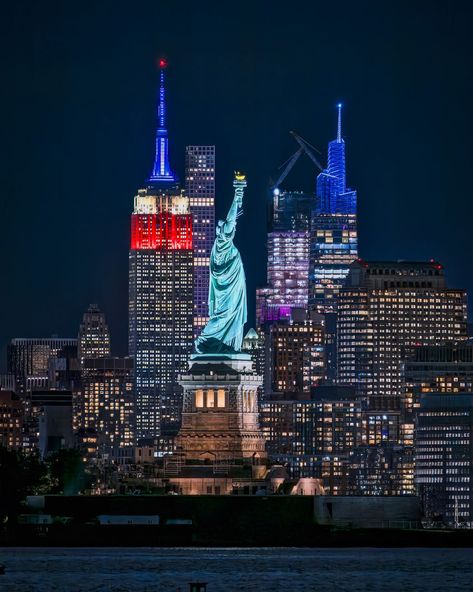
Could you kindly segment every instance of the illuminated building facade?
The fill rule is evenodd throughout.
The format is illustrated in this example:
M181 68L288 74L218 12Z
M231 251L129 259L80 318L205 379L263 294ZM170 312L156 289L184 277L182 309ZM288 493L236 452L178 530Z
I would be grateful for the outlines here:
M472 459L471 422L473 391L473 343L468 340L437 346L417 346L403 363L403 379L405 384L404 423L405 438L415 445L416 467L416 484L418 493L421 497L427 519L432 522L442 522L453 526L472 521L472 463L467 461Z
M371 411L365 408L362 415L362 422L363 442L370 446L378 446L388 444L394 444L398 445L404 442L402 437L401 424L401 415L400 411Z
M110 332L104 314L96 304L91 304L86 312L84 313L82 322L79 329L77 355L81 361L85 358L109 357L111 355L110 336Z
M337 138L328 144L328 167L317 176L317 204L311 224L310 257L309 308L323 314L336 312L338 291L344 286L349 270L350 265L358 256L357 223L357 192L346 187L346 173L345 144L341 130L341 105L338 105L338 119Z
M301 308L307 310L308 294L309 252L310 223L315 200L313 195L292 191L281 191L276 188L273 192L273 199L269 208L267 246L268 257L267 274L267 286L257 289L256 298L256 315L258 327L267 322L289 319L293 308Z
M338 378L341 383L354 385L360 395L367 397L371 407L382 410L399 410L404 391L402 376L402 362L417 345L441 345L447 342L466 339L466 291L447 288L443 268L438 262L367 262L359 260L351 265L347 286L339 293L338 320Z
M138 439L159 437L161 412L165 405L164 395L169 385L177 385L178 374L186 368L193 341L193 274L192 219L188 209L188 199L182 196L151 188L138 191L132 216L132 233L129 266L129 353L135 361L136 427L136 435Z
M260 421L261 427L266 443L266 448L270 457L277 455L292 455L294 451L295 429L295 416L294 409L295 401L291 400L278 399L278 400L269 398L260 402Z
M341 495L347 493L349 455L365 441L362 427L362 402L353 397L354 389L343 387L320 387L312 393L318 398L310 400L266 400L261 403L261 425L267 444L268 453L272 461L284 464L293 478L313 477L322 479L325 491L333 495Z
M98 358L84 358L82 364L82 391L78 408L80 414L75 419L76 430L81 434L96 434L97 451L101 457L116 455L116 449L134 445L134 409L133 378L133 362L132 358L100 357Z
M375 446L359 446L350 453L348 459L348 476L347 495L386 496L415 495L414 480L414 451L413 447L386 444Z
M415 347L410 355L405 359L402 367L403 375L403 380L406 385L407 396L415 406L421 393L428 393L432 392L445 393L473 392L473 341L469 340L435 346L431 345Z
M281 393L287 396L310 398L310 389L318 385L324 375L325 366L324 347L324 329L319 319L307 317L305 310L292 309L292 318L286 321L273 322L267 329L266 338L267 342L266 353L270 384L265 385L264 393Z
M176 450L186 460L213 463L214 469L220 467L223 472L228 471L230 466L243 459L252 459L253 464L259 458L261 463L266 457L264 438L259 426L258 411L258 389L262 379L253 372L251 357L240 353L240 358L224 357L212 362L204 358L191 360L191 368L181 376L180 382L184 390L184 398L181 429L176 440Z
M77 339L61 338L52 337L52 338L13 338L7 348L7 358L8 372L15 377L18 394L22 395L31 390L48 388L49 372L48 368L50 359L56 358L61 351L67 346L77 347Z
M167 398L176 386L179 373L186 369L193 342L193 243L192 220L188 199L179 188L169 163L168 137L165 117L166 113L164 79L166 61L160 60L160 84L155 159L153 169L145 187L139 190L134 202L134 209L131 219L131 246L129 256L129 354L134 360L135 367L136 427L136 437L138 441L145 439L159 439L162 432L161 419L168 423L171 410L167 408L168 401L176 409L175 397Z
M325 400L321 399L309 403L299 402L295 403L295 429L296 435L294 444L295 454L334 454L338 456L346 454L362 442L361 421L361 403L356 400Z
M23 441L22 431L23 425L23 406L21 400L11 391L4 390L0 389L0 446L10 449L18 450L22 447Z
M186 154L185 173L186 193L189 199L193 228L194 274L194 331L196 336L208 320L209 268L210 254L215 235L215 146L186 146Z
M471 528L473 524L473 394L460 392L444 392L421 394L416 416L415 455L416 459L415 478L417 489L423 503L426 518L433 523L441 523L456 527L462 526Z
M437 346L417 346L405 359L402 365L402 379L405 386L404 400L401 407L403 414L401 426L403 433L403 440L413 446L415 413L419 406L420 398L423 393L473 393L473 342L468 340Z
M165 71L167 67L167 62L163 59L159 59L159 94L157 102L157 120L155 150L155 157L152 172L148 180L149 184L165 186L176 184L176 178L170 166L168 130L167 131L166 118L167 110L165 92Z
M358 257L356 218L356 214L335 214L319 213L314 216L310 250L310 291L309 296L310 308L320 313L332 313L337 311L337 297L340 290L344 285L349 271L350 265Z

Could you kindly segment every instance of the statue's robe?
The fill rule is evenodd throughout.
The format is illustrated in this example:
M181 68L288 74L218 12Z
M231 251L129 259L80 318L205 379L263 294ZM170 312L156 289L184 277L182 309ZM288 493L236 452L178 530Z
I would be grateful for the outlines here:
M220 228L212 249L210 263L209 312L210 319L195 342L197 353L231 353L240 351L243 338L243 327L247 320L246 282L242 260L239 252L232 242L235 235L235 221L227 221Z

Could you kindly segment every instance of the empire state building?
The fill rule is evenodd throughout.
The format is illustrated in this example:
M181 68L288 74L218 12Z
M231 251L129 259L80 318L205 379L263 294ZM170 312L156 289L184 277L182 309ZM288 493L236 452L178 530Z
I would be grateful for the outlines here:
M167 430L179 421L181 403L180 392L177 382L179 374L187 368L187 360L193 344L193 252L192 219L189 208L189 202L180 189L169 163L168 136L166 124L165 77L166 61L159 60L160 76L157 122L155 158L151 175L134 198L134 207L131 219L131 242L129 254L129 353L135 360L135 379L136 438L140 442L150 440L159 441L164 453L169 447L172 437L166 438Z

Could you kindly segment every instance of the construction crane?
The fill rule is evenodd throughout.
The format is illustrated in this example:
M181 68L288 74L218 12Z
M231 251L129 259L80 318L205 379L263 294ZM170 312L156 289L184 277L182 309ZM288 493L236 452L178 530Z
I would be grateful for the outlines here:
M275 183L271 187L272 190L278 189L279 185L283 182L301 155L304 153L308 156L320 171L324 171L324 168L315 156L313 150L319 151L295 132L291 130L291 134L299 145L299 149L284 163L282 164L280 168L285 167L283 171Z

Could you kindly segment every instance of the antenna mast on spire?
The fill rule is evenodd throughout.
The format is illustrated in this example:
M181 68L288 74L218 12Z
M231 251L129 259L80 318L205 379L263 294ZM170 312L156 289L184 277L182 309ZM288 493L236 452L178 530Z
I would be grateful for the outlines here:
M167 66L167 63L165 59L161 58L159 61L160 77L159 101L158 110L158 119L160 128L165 128L165 115L166 111L165 106L165 98L164 75L164 70Z
M167 67L167 62L164 58L160 58L157 63L159 70L159 95L157 113L156 146L154 163L152 173L148 180L150 183L174 183L176 179L171 169L169 161L168 134L166 126L166 112L165 89L165 76L164 71Z
M337 106L338 112L337 135L337 142L340 143L342 142L341 125L341 117L342 105L340 102Z

